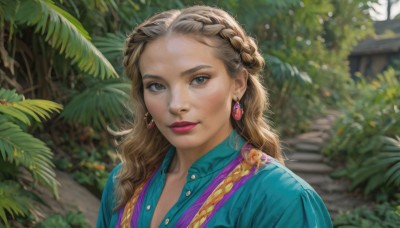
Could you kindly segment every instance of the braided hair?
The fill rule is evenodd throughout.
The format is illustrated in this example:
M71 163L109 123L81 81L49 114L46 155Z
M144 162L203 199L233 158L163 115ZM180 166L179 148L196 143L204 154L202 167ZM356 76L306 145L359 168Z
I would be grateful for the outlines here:
M131 34L126 38L124 57L123 62L127 76L132 80L132 101L134 116L131 130L120 144L120 153L123 164L118 175L116 188L117 208L124 206L132 196L137 187L142 184L162 161L170 144L156 128L148 130L143 120L146 110L144 100L142 79L139 67L139 61L147 43L160 37L175 34L191 35L200 41L207 39L212 42L205 42L214 47L216 56L223 61L229 75L234 78L243 70L248 71L247 89L241 100L246 113L240 122L231 119L231 124L244 139L255 147L283 163L278 136L273 132L264 116L269 104L266 91L261 82L261 72L265 63L254 40L248 36L236 20L226 12L220 9L206 6L193 6L180 10L166 11L153 16L135 28Z

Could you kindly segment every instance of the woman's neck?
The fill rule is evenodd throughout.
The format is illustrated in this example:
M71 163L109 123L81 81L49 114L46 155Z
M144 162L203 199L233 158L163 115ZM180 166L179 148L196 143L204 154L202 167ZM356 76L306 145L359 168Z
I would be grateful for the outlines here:
M170 164L168 172L171 174L175 174L181 176L181 175L186 177L187 174L189 169L194 162L195 162L202 156L206 153L197 153L188 151L184 151L180 150L177 149L175 154Z
M232 128L224 134L219 134L222 135L219 139L219 140L214 141L211 143L206 143L202 145L195 148L176 148L176 152L170 164L168 171L169 173L174 174L184 175L186 177L187 174L189 169L192 165L195 162L219 144L224 140L232 133L233 129Z

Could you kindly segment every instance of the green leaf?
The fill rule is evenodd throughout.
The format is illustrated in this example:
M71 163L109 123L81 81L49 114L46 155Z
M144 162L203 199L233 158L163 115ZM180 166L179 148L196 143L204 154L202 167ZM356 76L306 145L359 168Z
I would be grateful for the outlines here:
M302 72L298 70L298 68L294 66L284 62L275 56L268 55L264 58L266 58L266 62L268 67L270 68L272 76L277 83L283 83L283 82L288 80L292 80L301 84L309 84L313 83L311 78L306 72Z
M22 97L18 97L18 94L15 93L15 91L5 90L7 89L0 88L0 100L4 98L4 104L0 102L0 114L14 118L18 120L27 125L31 124L29 117L32 117L35 121L40 122L40 118L45 119L50 119L50 112L59 112L62 108L62 106L58 104L51 101L43 100L32 100L28 99L26 100ZM8 100L12 100L14 101L8 104ZM16 97L19 99L12 99ZM15 96L11 96L14 94Z
M124 47L125 36L119 33L117 34L113 34L109 33L102 37L94 37L93 42L98 48L109 60L121 58L123 57L123 53Z
M28 209L32 208L33 202L32 198L30 197L30 193L22 189L20 185L16 182L12 181L0 181L0 218L6 226L6 227L10 227L8 220L7 215L11 215L12 218L18 215L22 216L26 216L30 213Z
M61 114L68 122L77 122L98 128L105 127L105 125L112 123L117 123L118 121L129 113L127 106L131 87L130 82L118 80L108 80L100 81L93 79L88 79L88 84L86 89L73 97L71 101L65 106L64 110Z
M54 194L57 194L57 187L58 183L55 178L54 166L52 162L52 153L45 143L25 132L17 125L7 120L4 116L0 115L0 154L3 160L14 163L23 165L25 167L30 171L35 179L41 183L52 189Z
M79 21L67 12L59 7L51 0L20 0L20 5L17 12L16 19L16 23L22 24L26 24L35 26L35 31L45 36L45 40L54 48L58 50L64 56L72 59L72 63L76 64L83 71L95 76L99 76L100 78L113 77L119 77L112 65L94 45L90 41L90 37L88 33L83 27Z

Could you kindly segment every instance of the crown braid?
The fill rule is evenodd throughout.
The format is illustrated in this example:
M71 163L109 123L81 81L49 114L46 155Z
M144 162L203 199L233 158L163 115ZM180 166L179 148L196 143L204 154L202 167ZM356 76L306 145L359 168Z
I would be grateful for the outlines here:
M126 41L126 46L123 63L126 68L135 65L138 70L137 62L143 50L146 43L158 37L165 35L169 33L200 34L206 37L212 37L217 35L223 39L227 40L234 49L239 55L240 61L250 74L258 75L263 68L265 64L264 60L258 51L257 45L251 37L247 36L243 30L239 28L235 19L225 12L211 7L200 7L204 10L198 10L199 6L184 9L180 12L176 10L168 11L158 14L152 17L147 21L135 29L128 37Z
M182 11L181 15L176 18L170 29L177 32L201 34L207 37L212 37L217 35L223 39L227 40L234 49L239 55L241 62L250 74L259 74L265 64L264 60L258 51L257 45L251 37L247 36L243 30L238 25L237 21L225 12L211 7L203 10L198 10L195 6Z

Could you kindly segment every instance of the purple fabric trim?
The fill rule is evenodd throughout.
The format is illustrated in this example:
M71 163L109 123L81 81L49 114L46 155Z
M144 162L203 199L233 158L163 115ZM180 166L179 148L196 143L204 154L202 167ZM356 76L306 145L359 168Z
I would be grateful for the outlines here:
M188 227L188 226L201 207L207 199L212 193L215 189L227 176L236 167L243 159L242 155L240 153L236 158L229 163L217 176L210 184L207 188L197 200L186 211L180 218L178 222L176 223L176 227Z
M135 206L134 204L134 209L131 221L130 222L130 226L131 228L135 228L138 227L138 222L140 217L140 213L147 190L150 184L154 178L155 174L160 171L160 166L152 175L145 184L137 200Z
M116 227L116 228L120 228L121 224L121 222L124 210L124 207L122 207L119 211L118 221Z
M238 189L250 179L254 175L256 168L256 166L253 166L249 173L238 181L234 183L234 185L229 193L225 194L221 200L216 204L213 210L209 215L206 220L201 226L202 227L206 227L211 218L215 215L215 214L230 198L233 194L237 192Z

